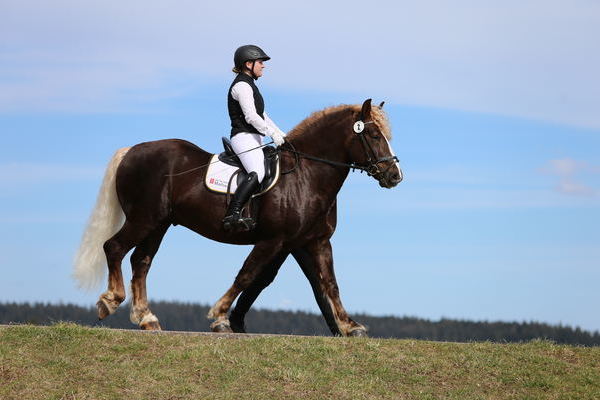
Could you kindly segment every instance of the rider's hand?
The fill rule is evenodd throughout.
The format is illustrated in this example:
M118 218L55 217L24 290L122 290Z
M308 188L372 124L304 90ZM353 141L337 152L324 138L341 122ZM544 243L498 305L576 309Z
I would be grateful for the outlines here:
M279 132L275 131L271 136L272 139L275 145L278 147L280 146L284 143L285 139L284 135Z

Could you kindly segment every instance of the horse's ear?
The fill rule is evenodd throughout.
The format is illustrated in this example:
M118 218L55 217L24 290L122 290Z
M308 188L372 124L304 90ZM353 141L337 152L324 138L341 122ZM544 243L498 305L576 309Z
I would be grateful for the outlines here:
M381 108L383 108L385 101L382 101L379 106Z
M371 103L372 99L369 99L365 100L362 106L360 117L360 120L364 120L370 117L371 111Z

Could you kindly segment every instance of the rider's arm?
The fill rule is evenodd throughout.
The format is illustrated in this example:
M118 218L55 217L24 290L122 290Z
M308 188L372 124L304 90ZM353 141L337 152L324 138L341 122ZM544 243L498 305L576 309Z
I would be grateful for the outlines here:
M285 132L282 131L269 117L266 112L263 113L265 121L273 130L274 130L278 132L283 136L285 136Z
M248 123L255 127L259 132L265 135L272 136L275 131L264 119L260 117L256 111L252 89L248 83L244 82L238 82L233 87L231 92L232 96L240 105L246 121Z

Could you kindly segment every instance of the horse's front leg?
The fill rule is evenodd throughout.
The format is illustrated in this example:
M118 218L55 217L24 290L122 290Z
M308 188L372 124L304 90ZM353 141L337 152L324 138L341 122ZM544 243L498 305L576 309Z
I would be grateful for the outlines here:
M282 256L282 245L280 241L258 242L246 259L233 284L209 311L207 317L215 320L211 325L211 329L215 332L232 332L231 325L229 321L228 314L232 304L239 294L251 286L257 279L267 266L271 265Z
M362 325L352 320L348 315L343 306L339 295L339 291L335 276L333 265L332 250L329 238L322 238L312 242L301 248L292 251L292 254L299 264L312 287L316 300L327 323L331 331L335 335L352 336L367 336L367 329Z

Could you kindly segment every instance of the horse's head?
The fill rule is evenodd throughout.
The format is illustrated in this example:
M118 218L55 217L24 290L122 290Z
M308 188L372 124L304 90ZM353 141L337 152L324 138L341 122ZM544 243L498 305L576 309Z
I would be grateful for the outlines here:
M356 114L352 131L347 147L350 152L350 158L370 175L377 179L381 187L392 188L402 181L403 175L397 158L394 153L390 144L391 136L391 132L388 120L382 108L383 102L378 106L371 107L371 99L367 99L363 104L360 112Z

